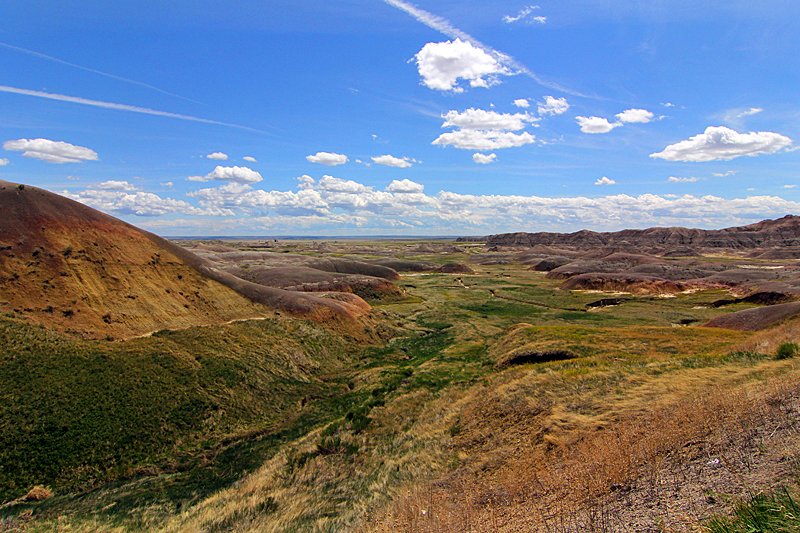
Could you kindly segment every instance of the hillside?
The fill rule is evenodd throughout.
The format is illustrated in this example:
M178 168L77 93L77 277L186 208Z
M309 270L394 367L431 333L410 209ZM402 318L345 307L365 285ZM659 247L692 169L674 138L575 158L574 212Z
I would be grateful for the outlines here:
M653 254L666 254L677 251L750 250L760 249L762 253L768 253L771 249L778 248L785 254L790 253L791 257L800 257L800 216L788 215L780 219L762 221L751 225L714 230L691 229L680 227L658 227L640 230L624 230L616 232L597 232L586 230L570 233L512 233L492 235L484 238L488 246L514 246L531 247L539 245L562 247L581 250L604 247L644 251Z
M131 337L166 328L172 329L222 323L233 320L270 316L276 311L323 321L334 319L346 325L367 312L370 306L350 293L326 298L267 287L243 280L215 268L213 264L168 241L76 202L37 188L0 181L0 204L4 216L0 220L0 312L11 313L80 338Z

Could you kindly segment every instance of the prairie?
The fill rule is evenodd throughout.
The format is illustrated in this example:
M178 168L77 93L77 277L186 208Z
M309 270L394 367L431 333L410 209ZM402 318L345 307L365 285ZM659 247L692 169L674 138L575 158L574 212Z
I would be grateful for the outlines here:
M548 278L513 255L445 241L338 241L332 244L298 240L281 242L270 251L308 257L468 265L471 272L400 271L399 293L363 293L375 324L370 337L357 338L304 319L280 317L166 331L135 339L80 341L28 324L21 316L0 317L1 358L2 415L2 531L366 531L694 531L755 495L795 489L800 365L791 350L778 359L779 348L798 340L798 326L791 319L761 333L700 326L715 317L759 306L745 301L717 308L711 303L730 296L728 289L709 287L669 294L561 290L562 280ZM37 484L54 495L45 499L23 498ZM249 249L248 243L225 242L226 249ZM782 266L787 262L758 260L759 267ZM731 264L741 258L727 256L714 261Z

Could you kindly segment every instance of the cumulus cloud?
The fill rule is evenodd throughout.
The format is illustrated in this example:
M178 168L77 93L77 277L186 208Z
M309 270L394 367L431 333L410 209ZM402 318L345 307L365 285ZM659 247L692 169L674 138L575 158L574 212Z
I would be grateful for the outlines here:
M327 175L326 175L318 181L317 187L321 190L329 192L356 194L371 192L374 188L365 186L352 180L346 180Z
M445 191L432 195L425 194L423 185L409 180L395 180L382 191L354 181L328 176L316 181L309 176L302 176L299 191L260 191L247 184L227 183L217 188L201 189L188 195L198 201L205 211L243 215L215 227L240 228L240 231L218 231L224 233L252 232L262 227L281 228L288 233L338 234L347 229L366 228L378 232L394 228L408 228L410 233L419 233L421 228L443 234L490 233L517 231L521 228L538 228L542 231L573 231L587 227L603 230L656 226L719 227L741 225L800 211L800 202L791 202L778 197L762 196L729 199L712 196L672 195L610 195L598 198L574 197L553 198L510 195L468 195ZM598 185L614 181L600 178Z
M307 188L311 188L315 185L315 180L310 176L304 175L296 178L300 183L298 187L302 189Z
M497 59L482 49L466 41L456 38L455 40L437 43L428 43L415 55L419 73L422 78L422 83L429 88L444 91L463 92L463 88L458 83L459 79L468 80L471 87L486 87L498 83L498 75L510 75L511 71L500 63Z
M670 103L671 102L668 102L664 103L659 104L664 107L674 107L674 104Z
M786 184L788 185L784 185L783 188L788 189L795 188L798 186L795 184Z
M596 181L594 185L612 185L616 183L615 181L608 178L604 176Z
M162 182L164 183L160 183L159 185L166 188L171 188L175 185L174 184L173 182Z
M242 158L246 161L254 163L258 161L253 157L249 156L245 156Z
M400 158L394 157L390 155L383 155L381 156L373 157L371 158L374 163L392 167L403 168L407 168L412 166L412 161L409 157Z
M305 158L310 162L330 166L334 166L344 164L349 161L348 157L346 155L326 152L318 152L314 155L310 155Z
M630 109L616 115L615 115L619 122L628 123L649 123L654 116L653 113L643 109Z
M497 156L494 153L487 155L479 153L475 153L473 156L473 162L481 164L488 164L496 161Z
M728 171L724 173L713 173L713 176L718 177L725 177L736 174L736 171Z
M227 160L228 158L229 157L225 154L221 152L216 152L206 156L206 158L214 160Z
M393 180L385 190L389 192L398 193L422 193L424 190L424 185L412 181L408 179L401 180Z
M557 99L551 96L545 96L545 103L537 103L538 113L541 115L557 115L562 114L568 110L570 106L565 98L559 98Z
M463 112L450 111L441 117L446 120L441 127L456 127L464 129L477 130L496 130L517 131L525 128L527 122L535 122L539 120L537 117L532 117L526 113L506 114L499 113L492 111L470 108Z
M729 160L743 156L755 156L761 154L771 154L790 146L793 141L787 137L773 132L761 132L739 133L727 127L708 127L703 134L699 134L689 139L666 147L662 152L651 154L650 157L664 159L669 161L702 162L718 160Z
M530 104L528 100L526 99L517 99L513 101L514 105L521 108L529 108Z
M0 166L4 166L9 164L10 162L10 160L6 158L0 158Z
M432 142L432 144L445 146L450 145L462 149L477 151L489 151L497 149L521 146L535 142L535 136L525 132L518 134L511 132L506 132L495 130L483 131L485 130L459 130L452 132L444 133Z
M680 183L696 182L700 179L696 177L669 177L667 181L669 182Z
M33 158L52 163L79 163L85 161L91 161L98 160L98 154L92 150L88 148L77 146L64 142L39 138L30 140L26 139L12 140L3 143L3 149L11 151L23 151L22 156L26 157Z
M205 176L193 176L186 179L189 181L205 182L214 180L241 183L256 183L262 181L262 176L257 172L249 168L236 166L230 167L217 166L213 171Z
M576 118L582 132L593 134L607 133L615 128L624 125L620 122L610 123L607 119L595 116L589 117L577 116Z
M200 216L231 216L235 214L232 210L213 206L203 209L195 207L185 201L168 198L162 198L156 194L138 191L130 192L123 190L105 189L97 187L90 187L78 193L71 193L67 191L61 191L62 195L102 211L119 216L130 215L148 217L177 214Z
M102 190L119 191L123 191L127 192L136 191L140 190L140 188L126 181L120 181L110 180L98 184L93 187Z

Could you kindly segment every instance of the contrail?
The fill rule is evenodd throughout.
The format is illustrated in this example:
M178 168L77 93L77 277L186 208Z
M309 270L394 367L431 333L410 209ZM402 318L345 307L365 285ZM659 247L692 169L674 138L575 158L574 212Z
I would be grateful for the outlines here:
M452 39L458 38L471 44L476 47L481 49L499 62L527 76L540 85L566 93L574 96L587 97L586 95L562 87L557 84L543 80L532 71L512 57L496 50L489 46L482 43L470 35L455 27L447 20L437 15L421 9L402 0L383 0L384 2L405 12L420 22Z
M167 112L123 104L105 102L70 96L16 88L5 86L0 86L0 92L18 94L32 96L54 100L75 103L108 109L112 109L146 114L174 118L191 121L225 126L258 133L267 133L263 131L248 127L227 123Z
M0 42L0 46L30 55L66 65L100 75L151 89L167 95L203 105L205 104L161 89L145 83L111 74L68 62L48 55L19 47L5 43Z

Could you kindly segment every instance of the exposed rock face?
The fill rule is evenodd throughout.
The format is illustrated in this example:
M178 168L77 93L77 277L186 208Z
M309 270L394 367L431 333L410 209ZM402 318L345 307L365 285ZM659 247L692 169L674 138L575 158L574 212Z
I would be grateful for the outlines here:
M780 219L763 221L752 225L715 230L690 229L681 227L657 228L600 233L586 230L568 234L543 232L537 233L514 233L494 235L487 237L487 246L533 246L540 245L584 249L617 246L624 248L632 247L644 251L665 253L677 249L725 249L736 250L780 248L800 246L800 217L788 215Z
M402 290L384 278L354 274L343 274L319 270L305 266L277 267L273 268L260 266L245 268L236 265L226 267L224 270L242 279L266 286L279 288L292 291L313 292L343 292L352 293L364 298L398 297L402 295Z
M561 285L562 290L592 290L617 292L671 294L686 291L686 286L678 282L642 275L622 273L587 273L573 276Z
M276 311L323 320L351 320L365 313L369 306L354 295L349 303L266 287L242 280L215 268L213 264L168 241L76 202L34 187L22 187L0 180L0 204L3 216L0 220L0 312L15 312L29 319L74 335L91 338L134 336L165 328L176 328L225 322L230 320L260 317Z

